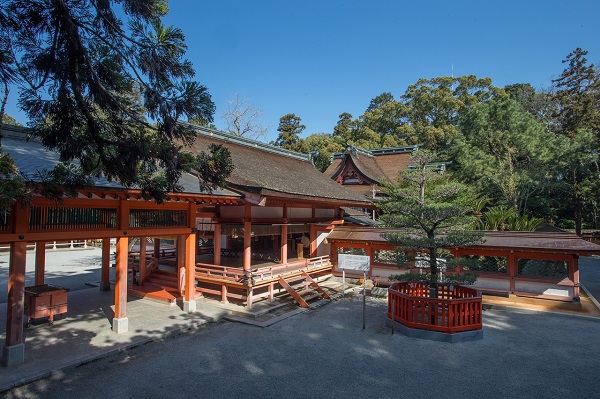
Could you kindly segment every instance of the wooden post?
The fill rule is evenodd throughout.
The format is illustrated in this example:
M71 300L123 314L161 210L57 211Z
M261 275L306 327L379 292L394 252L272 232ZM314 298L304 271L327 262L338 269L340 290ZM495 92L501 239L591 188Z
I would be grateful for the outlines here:
M158 265L158 262L160 258L160 253L161 241L160 239L155 237L154 240L154 257L156 260Z
M222 284L221 289L221 302L224 303L228 303L228 289L226 285L224 284Z
M187 237L182 235L178 235L176 241L176 258L178 281L178 292L183 295L185 288L186 288L184 278L185 278L186 264L186 255L187 257L186 245ZM195 263L193 259L191 262Z
M515 279L518 275L518 260L516 254L512 251L507 258L507 269L508 275L510 279L510 294L514 294L516 289L516 284Z
M280 256L281 262L282 264L286 264L288 261L287 257L288 253L288 242L287 238L288 232L288 226L285 224L281 226L281 252Z
M580 276L578 264L578 260L579 256L574 254L573 257L569 262L569 269L572 280L574 284L573 291L573 299L576 303L580 301Z
M368 257L369 255L371 268L369 270L367 275L369 278L372 277L372 270L374 262L374 250L372 246L368 244L367 243L366 253Z
M45 280L45 274L46 252L45 250L46 242L36 242L35 265L35 285L43 285Z
M112 330L117 333L124 333L128 331L128 320L126 316L127 298L127 277L128 267L127 263L128 259L128 237L117 237L116 254L116 267L115 290L115 309Z
M144 237L139 238L140 242L139 247L139 254L140 258L139 263L139 278L138 283L141 287L142 286L146 278L146 241L147 243L145 235Z
M244 271L249 272L251 269L251 223L247 221L244 224L244 250L243 267Z
M25 277L26 269L26 253L27 243L23 241L11 243L10 250L10 257L8 281L8 293L7 310L6 333L5 345L3 349L2 364L8 366L24 363L24 337L23 333Z
M100 291L110 291L110 238L103 238L102 241L102 261L101 274Z
M185 276L185 289L183 310L188 313L195 312L196 310L196 304L195 300L196 296L195 276L196 254L196 233L192 233L185 237L184 235L183 246L186 251L184 274Z
M309 252L309 257L312 258L316 256L317 244L317 234L316 225L312 224L310 225L309 236L310 241ZM315 209L313 205L313 218Z
M216 266L221 264L221 224L217 223L214 227L213 250L213 255L214 257L213 262Z

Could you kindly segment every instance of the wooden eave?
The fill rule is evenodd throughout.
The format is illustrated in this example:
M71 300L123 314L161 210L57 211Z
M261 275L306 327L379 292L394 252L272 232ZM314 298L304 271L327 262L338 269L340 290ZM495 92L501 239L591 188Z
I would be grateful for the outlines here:
M351 168L363 178L363 180L367 180L371 185L379 185L380 183L378 180L366 174L354 161L350 153L345 153L340 164L333 174L331 176L332 179L337 182L341 178L345 171Z

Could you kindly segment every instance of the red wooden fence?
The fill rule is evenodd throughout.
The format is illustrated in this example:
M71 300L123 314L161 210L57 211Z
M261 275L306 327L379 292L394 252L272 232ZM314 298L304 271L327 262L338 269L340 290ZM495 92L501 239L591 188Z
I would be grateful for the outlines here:
M429 330L452 334L457 332L482 329L482 300L475 289L459 286L441 284L437 286L437 298L430 298L429 285L413 282L400 282L392 285L388 290L388 311L387 316L407 327L412 328ZM394 309L392 309L392 300L394 304Z

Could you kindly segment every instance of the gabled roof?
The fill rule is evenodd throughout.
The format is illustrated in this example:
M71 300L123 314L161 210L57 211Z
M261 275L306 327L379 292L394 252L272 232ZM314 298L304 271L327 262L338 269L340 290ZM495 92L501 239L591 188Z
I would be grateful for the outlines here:
M340 175L351 167L367 178L373 183L379 183L384 179L392 182L396 182L400 171L408 169L410 162L409 155L418 147L417 145L409 146L384 148L368 150L349 145L345 151L332 154L332 163L323 174L334 180L339 179Z
M308 155L298 153L263 143L200 126L195 126L197 135L196 142L190 147L197 151L207 151L210 144L222 144L229 150L234 164L234 170L226 182L229 188L243 192L267 196L305 199L329 202L333 201L344 204L366 206L370 204L365 197L346 189L318 171L312 164Z
M13 159L19 171L25 173L31 177L38 171L53 169L61 161L58 152L50 150L43 146L39 139L35 137L28 137L26 128L7 125L2 125L2 150L10 155ZM210 193L200 190L199 185L198 178L188 173L183 173L177 183L183 188L184 193L197 195ZM102 177L94 179L94 187L108 189L124 189L126 188L117 182L108 180ZM227 189L215 189L209 194L217 196L229 196L240 197L240 194Z

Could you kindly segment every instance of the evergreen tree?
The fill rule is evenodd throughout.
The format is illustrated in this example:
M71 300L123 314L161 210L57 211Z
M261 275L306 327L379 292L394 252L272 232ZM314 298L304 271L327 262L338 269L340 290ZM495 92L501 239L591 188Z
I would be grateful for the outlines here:
M300 135L306 127L305 125L301 124L301 118L292 113L291 114L287 114L281 117L277 130L279 134L274 144L275 145L290 150L300 152L305 152L302 143Z
M0 38L10 38L7 45L0 41L11 56L6 63L0 58L0 72L8 71L6 64L19 72L15 78L21 87L19 102L29 118L33 133L39 136L46 147L60 151L62 161L79 161L84 175L101 176L116 180L127 187L141 187L144 196L162 200L167 191L179 191L177 181L184 170L207 160L225 165L222 151L216 150L211 157L194 159L182 153L182 146L191 143L196 137L192 126L177 122L182 117L199 117L211 123L215 107L206 88L193 80L194 70L190 62L184 59L186 47L182 30L161 23L168 10L165 0L109 0L105 1L45 0L5 0L0 15ZM223 184L223 176L218 170L217 174L201 175L201 186L208 188ZM2 83L6 83L10 77L1 72Z
M465 185L451 180L449 173L442 174L429 165L437 159L434 153L426 150L417 150L411 156L411 164L415 165L414 169L403 171L397 187L389 183L384 183L384 192L387 198L380 205L385 214L380 218L388 227L407 228L406 232L389 233L385 236L387 240L403 249L416 252L425 251L429 254L430 270L433 283L438 281L437 257L440 248L464 246L481 242L483 234L479 232L469 232L463 230L472 223L473 217L467 215L471 209L467 204L469 191Z
M583 222L583 210L586 204L593 201L593 193L597 192L600 185L600 179L597 158L598 141L600 137L600 78L594 64L588 64L586 57L587 51L577 48L562 62L569 65L563 71L559 78L553 80L555 91L554 100L558 104L558 109L555 115L556 122L554 126L557 133L573 141L565 144L565 153L570 157L561 159L563 181L571 188L568 192L574 207L575 228L577 235L581 233ZM594 141L592 145L582 147L581 143L589 143L588 134L592 134ZM575 153L572 149L578 149Z

